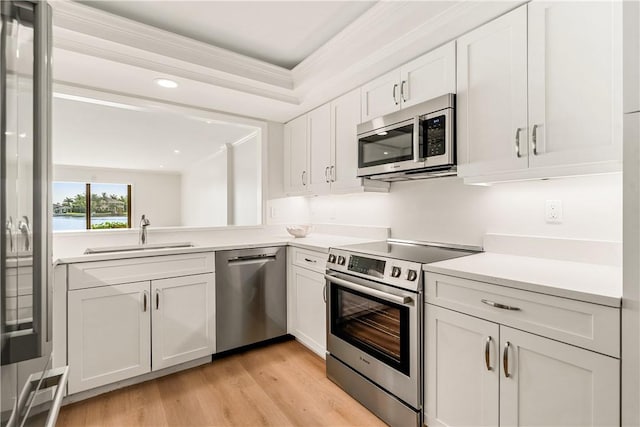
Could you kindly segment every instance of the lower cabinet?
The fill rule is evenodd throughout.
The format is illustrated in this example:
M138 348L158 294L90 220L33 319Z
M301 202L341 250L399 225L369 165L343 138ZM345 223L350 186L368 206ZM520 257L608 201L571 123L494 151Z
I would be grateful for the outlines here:
M293 266L293 277L295 289L295 306L296 314L295 318L294 335L297 339L318 354L324 357L326 350L326 311L324 299L324 292L325 282L323 274Z
M290 318L289 331L301 343L319 355L324 358L326 353L326 303L324 271L326 253L312 251L296 248L290 248L290 253L288 257L289 263L288 285L289 293Z
M215 287L214 274L201 274L197 275L68 291L68 347L69 378L68 385L70 394L87 390L213 354L215 346L215 317L213 311L215 307Z
M428 304L426 311L425 394L425 424L431 426L508 426L531 425L553 426L566 425L591 426L608 426L619 425L619 366L618 359L440 307Z

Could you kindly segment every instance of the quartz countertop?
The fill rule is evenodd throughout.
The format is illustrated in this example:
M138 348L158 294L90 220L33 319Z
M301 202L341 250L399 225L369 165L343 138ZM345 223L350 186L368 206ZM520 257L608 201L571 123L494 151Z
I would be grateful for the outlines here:
M485 252L464 257L428 264L423 267L423 271L443 274L498 285L615 307L621 307L622 287L622 270L620 266L568 261L543 258Z
M359 238L326 234L312 234L306 237L298 238L286 235L246 237L218 239L214 242L196 245L192 247L140 250L90 254L84 255L64 256L57 259L55 264L66 264L84 262L143 257L148 256L171 255L189 253L254 248L273 246L290 246L327 253L330 247L361 243L373 241L374 239Z

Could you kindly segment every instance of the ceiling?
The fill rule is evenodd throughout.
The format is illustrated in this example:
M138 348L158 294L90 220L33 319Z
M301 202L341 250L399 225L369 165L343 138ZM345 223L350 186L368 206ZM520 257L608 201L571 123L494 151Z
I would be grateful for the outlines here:
M373 6L376 1L152 1L119 1L85 0L80 2L92 7L187 37L289 69L293 68Z
M143 170L163 172L182 172L198 161L213 155L221 149L224 144L234 143L255 132L258 129L242 125L186 117L180 114L163 111L155 111L126 104L103 105L103 101L84 98L80 101L61 98L59 94L54 94L52 113L53 117L53 163L57 165L65 165Z

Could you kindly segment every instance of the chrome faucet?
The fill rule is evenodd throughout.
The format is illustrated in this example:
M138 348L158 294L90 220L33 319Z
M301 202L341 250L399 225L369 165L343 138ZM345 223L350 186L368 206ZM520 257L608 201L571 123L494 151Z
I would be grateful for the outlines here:
M145 214L144 213L141 217L140 224L140 230L139 243L142 245L147 244L147 228L150 224L150 222L148 218L147 219Z
M25 252L29 252L31 248L30 247L30 236L31 232L29 223L29 219L26 215L21 218L23 219L18 222L18 228L22 234L25 243L24 244L24 248Z

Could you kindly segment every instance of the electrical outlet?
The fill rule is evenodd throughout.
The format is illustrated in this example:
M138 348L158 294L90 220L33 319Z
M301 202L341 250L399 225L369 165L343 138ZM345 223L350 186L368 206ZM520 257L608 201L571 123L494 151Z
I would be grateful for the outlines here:
M563 212L562 207L562 200L547 200L545 204L545 219L547 223L562 223Z

